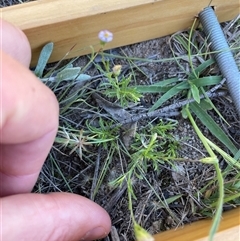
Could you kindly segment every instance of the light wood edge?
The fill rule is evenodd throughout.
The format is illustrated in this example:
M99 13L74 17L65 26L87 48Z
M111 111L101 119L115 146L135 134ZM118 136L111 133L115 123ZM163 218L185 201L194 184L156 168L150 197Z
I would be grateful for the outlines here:
M154 236L155 241L208 241L208 235L212 224L212 220L208 219L206 220L198 221L184 227L181 227L175 230L171 230L164 232L158 234ZM240 240L240 208L237 208L230 211L224 212L219 229L217 233L214 238L214 241L236 241Z
M100 30L107 29L114 33L114 40L110 43L106 45L106 49L113 48L143 41L171 34L177 31L189 28L192 24L194 16L198 14L201 10L209 4L209 0L194 1L190 0L123 0L119 1L105 0L73 0L69 1L63 0L42 0L4 8L1 11L2 18L20 27L26 34L30 42L33 54L32 65L35 65L42 47L48 42L52 41L55 45L53 54L50 60L52 62L60 60L71 50L66 58L88 54L92 51L89 45L94 45L95 50L99 49L99 42L97 35ZM212 5L216 6L216 11L220 21L224 21L232 19L239 14L239 0L214 0ZM70 49L75 46L73 50Z

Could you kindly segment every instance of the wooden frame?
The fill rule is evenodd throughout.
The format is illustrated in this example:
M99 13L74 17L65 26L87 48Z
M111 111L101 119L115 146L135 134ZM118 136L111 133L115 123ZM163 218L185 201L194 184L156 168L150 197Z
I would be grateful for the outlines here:
M179 228L175 230L168 231L155 235L155 241L208 241L208 237L209 231L213 220L203 220L187 225L183 228ZM214 237L214 241L236 241L240 240L240 208L237 208L230 211L224 212L222 220L218 232Z
M20 27L26 34L30 42L33 54L32 65L36 64L40 51L44 44L51 41L54 42L55 46L50 62L57 61L61 59L75 46L73 50L68 54L67 58L86 54L91 52L90 45L94 45L95 49L99 48L99 41L97 37L99 31L105 29L110 30L114 35L114 40L105 47L112 48L139 42L171 34L177 31L186 29L191 26L194 17L205 7L209 5L210 0L122 0L115 1L109 0L73 0L69 1L63 0L41 0L14 6L8 7L2 9L2 18ZM234 18L239 14L240 0L213 0L211 5L216 7L216 12L220 21L226 21Z
M133 0L121 0L117 1L107 0L42 0L5 8L1 10L3 19L4 19L20 27L26 34L30 42L33 54L32 65L36 64L42 46L48 42L52 41L55 45L54 51L50 61L57 61L61 59L75 46L73 50L68 54L67 58L87 54L91 52L90 45L94 45L95 49L99 48L99 41L96 36L100 30L107 29L114 33L114 41L108 44L106 48L112 48L152 39L173 33L180 30L183 30L191 26L193 19L204 7L208 6L210 0ZM197 222L182 228L161 233L155 236L155 241L206 241L211 224L211 220L206 220ZM224 214L221 225L215 240L218 241L235 241L240 240L240 209L236 209ZM211 4L216 7L216 11L220 22L230 20L239 14L240 4L239 0L213 0Z

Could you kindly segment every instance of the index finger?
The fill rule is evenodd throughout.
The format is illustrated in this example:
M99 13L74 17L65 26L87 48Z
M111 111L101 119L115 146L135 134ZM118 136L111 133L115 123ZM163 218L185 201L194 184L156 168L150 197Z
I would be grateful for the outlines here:
M0 100L0 154L0 196L3 196L18 193L29 192L35 183L44 161L51 147L55 137L58 125L58 104L56 98L49 88L42 83L25 67L7 54L2 51L0 52L1 58L0 67L1 67L0 90L1 97Z

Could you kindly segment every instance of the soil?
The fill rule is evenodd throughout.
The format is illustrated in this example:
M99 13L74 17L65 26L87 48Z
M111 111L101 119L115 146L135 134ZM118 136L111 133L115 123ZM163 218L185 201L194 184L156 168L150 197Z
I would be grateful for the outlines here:
M133 201L133 210L136 220L146 229L153 234L207 217L203 212L206 207L206 193L200 194L200 190L216 177L213 167L196 161L208 155L188 120L183 118L180 114L170 118L178 122L177 127L172 133L175 139L179 141L180 145L178 153L178 157L185 159L185 161L176 163L174 168L169 164L163 164L159 166L159 172L155 172L153 168L149 168L146 178L151 184L162 199L166 199L178 195L182 195L179 199L169 204L170 212L162 207L153 192L146 183L135 179L134 186L134 193L137 199ZM96 177L96 172L100 170L108 153L100 147L87 147L89 155L84 155L82 160L77 152L70 153L71 149L60 149L56 144L44 165L33 192L46 193L60 191L69 191L69 185L72 192L92 199L106 209L112 218L112 233L103 241L123 241L134 240L134 236L131 221L125 184L115 189L109 185L109 182L117 178L122 172L122 167L119 159L114 159L102 184L96 196L93 198L92 191ZM174 61L170 61L154 63L138 63L139 68L134 70L138 84L148 85L160 80L176 77L180 79L186 78L185 70L190 69L188 61L181 60L181 67ZM170 36L165 37L112 50L110 52L118 55L152 59L164 59L173 57L169 44ZM218 117L213 111L209 113L232 140L238 149L240 149L240 134L239 129L240 123L229 95L214 98L213 102L228 123L229 126ZM77 110L67 117L80 129L86 128L82 113ZM206 127L202 125L200 121L196 120L203 133L226 151L226 148L213 137ZM159 98L159 94L145 96L143 102L144 108L148 108ZM113 57L110 64L121 64L126 71L126 76L131 70L127 61ZM82 56L74 62L74 66L84 67L89 61L88 56ZM92 64L86 73L92 76L98 76L99 72ZM148 119L138 123L137 132L141 132L141 127L152 120ZM15 1L1 1L0 6L12 5ZM233 207L233 203L227 203L223 206L225 210ZM219 74L219 69L215 66L210 74ZM177 96L169 102L176 103L182 98ZM226 168L226 163L221 159L221 168ZM59 166L64 176L61 176L55 165ZM129 163L128 158L123 156L123 162ZM82 105L77 108L87 108ZM216 188L213 183L210 188ZM105 114L103 109L100 114ZM165 117L164 122L169 121ZM66 185L64 178L68 180ZM60 124L64 122L61 118ZM236 62L240 62L239 57ZM48 68L53 67L49 64ZM154 122L159 123L158 119Z

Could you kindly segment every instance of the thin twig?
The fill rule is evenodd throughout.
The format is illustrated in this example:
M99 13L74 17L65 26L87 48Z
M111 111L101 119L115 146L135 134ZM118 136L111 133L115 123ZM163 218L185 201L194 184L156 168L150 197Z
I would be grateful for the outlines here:
M134 115L130 117L132 118L126 119L122 122L121 121L121 125L124 125L129 123L134 122L145 119L157 117L163 117L161 118L167 117L179 115L179 114L180 113L175 110L177 109L195 101L194 99L189 99L187 100L181 101L154 111L147 113ZM225 96L227 93L227 91L223 91L215 93L213 93L210 91L209 91L205 94L210 98ZM200 99L206 98L204 97L206 96L202 95L201 94Z
M104 207L104 208L107 212L111 212L112 208L117 204L119 200L123 195L124 193L127 189L127 183L125 182L124 181L123 185L116 189L114 193L111 197L107 204Z
M119 121L119 124L113 125L112 124L111 128L115 127L119 125L123 126L128 124L131 123L138 122L136 121L152 118L166 118L180 115L180 111L176 110L188 104L195 102L195 99L191 98L193 99L187 99L167 106L157 110L147 113L131 115L125 115L120 117L122 118L113 118L117 121ZM200 94L200 99L204 99L206 96L210 98L221 97L219 96L224 96L228 93L225 91L214 92L218 89L224 84L225 80L226 79L222 79L220 83L212 88L208 91L201 95ZM103 99L102 96L101 99ZM94 95L96 94L95 92Z
M98 150L97 161L96 159L95 165L95 169L93 179L91 190L90 199L93 200L94 200L95 192L96 185L98 178L99 167L100 163L100 159L101 147L99 147Z

